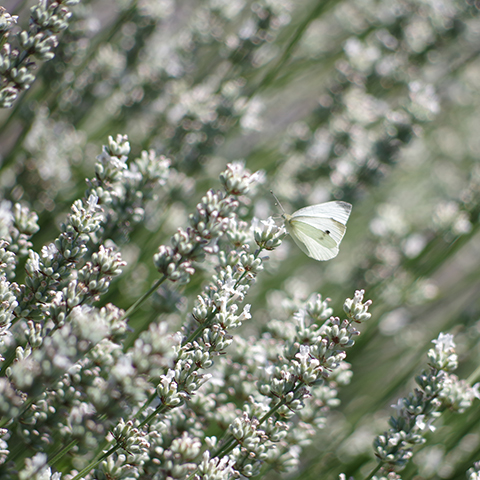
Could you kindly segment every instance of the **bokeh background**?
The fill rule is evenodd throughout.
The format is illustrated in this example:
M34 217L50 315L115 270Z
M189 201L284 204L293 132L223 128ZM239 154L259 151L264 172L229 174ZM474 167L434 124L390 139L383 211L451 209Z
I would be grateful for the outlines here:
M327 425L303 456L301 469L289 478L315 479L368 472L373 458L373 436L386 429L391 405L413 388L413 378L426 364L425 354L440 331L454 333L460 357L459 377L467 378L479 364L480 256L479 218L480 210L480 20L477 2L460 0L294 0L177 0L94 0L75 5L69 27L61 36L54 60L38 66L36 83L9 109L0 111L0 199L28 204L39 214L40 231L32 238L36 249L56 238L59 225L74 200L84 195L86 177L92 177L95 159L109 135L128 134L133 156L150 147L170 158L173 171L165 197L148 205L146 220L116 240L128 265L105 299L127 309L158 277L151 259L158 246L187 223L187 218L207 188L219 188L218 175L229 161L244 160L249 169L265 171L265 180L241 215L263 219L280 212L268 190L273 190L288 213L304 206L336 199L354 204L339 256L326 264L309 259L288 239L275 251L248 298L254 319L243 330L247 337L261 331L267 320L294 310L296 303L315 291L330 298L338 316L344 299L362 287L373 301L372 318L346 360L352 363L353 381L341 391L342 406L331 413ZM404 478L464 478L465 472L480 457L479 406L463 415L444 416L403 474ZM152 299L154 307L131 319L132 329L144 322L142 315L169 320L174 330L202 282L202 274L186 287L167 286ZM26 26L32 1L6 1L5 7Z

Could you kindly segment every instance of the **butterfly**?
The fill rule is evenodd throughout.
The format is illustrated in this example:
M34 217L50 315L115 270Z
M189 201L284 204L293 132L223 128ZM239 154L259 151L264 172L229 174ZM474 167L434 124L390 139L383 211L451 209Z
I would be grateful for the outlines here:
M285 221L285 227L295 242L304 253L315 260L324 261L329 260L337 256L339 250L339 246L346 232L346 225L352 209L352 205L348 203L340 201L334 201L305 207L295 212L291 215L287 214L283 209L277 198L277 202L283 210L282 216Z

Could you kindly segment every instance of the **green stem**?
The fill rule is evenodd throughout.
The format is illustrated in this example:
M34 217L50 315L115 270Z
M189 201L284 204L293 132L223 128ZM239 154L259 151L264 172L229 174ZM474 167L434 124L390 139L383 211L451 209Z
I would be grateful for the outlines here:
M49 459L48 463L51 467L52 466L62 458L65 454L66 453L78 443L78 439L74 440L68 444L56 454L51 458Z
M133 418L138 419L143 412L154 399L157 395L156 390L146 401L144 404L138 411Z
M81 479L99 464L104 460L114 453L121 447L118 443L117 445L113 446L110 450L106 452L98 459L94 461L82 470L74 477L70 480L79 480Z
M382 463L379 463L372 471L369 475L369 476L364 479L365 480L371 480L375 474L379 471L382 466Z
M211 319L212 321L217 311L216 308L205 320L205 322L200 325L192 334L190 334L188 338L184 341L182 345L184 345L194 341L196 339L197 339L201 332L210 325Z
M19 415L18 415L14 418L21 418L30 408L34 402L35 399L28 399L23 405L23 407ZM3 418L0 422L0 428L2 428L6 426L13 418Z
M304 33L310 24L323 12L336 3L337 2L325 1L320 1L306 17L302 23L298 27L282 55L274 66L265 76L261 81L257 88L252 92L251 96L255 93L271 84L277 76L291 56L293 50L302 38Z
M222 457L227 454L230 453L238 442L239 441L232 436L231 437L231 438L227 440L223 446L211 456L213 457Z
M145 300L149 298L167 278L165 275L164 275L143 295L132 305L128 308L124 315L121 317L120 321L124 320L128 317L141 305L145 302Z
M168 407L164 405L161 405L155 409L154 412L153 412L140 423L137 428L141 428L142 427L146 424L150 422L156 415L164 412L168 410Z
M480 376L480 364L466 380L469 385L472 385Z
M263 424L265 420L266 420L282 406L285 405L285 400L283 399L280 401L265 414L259 421L259 425ZM295 388L294 392L296 392L300 386L296 387L298 388Z

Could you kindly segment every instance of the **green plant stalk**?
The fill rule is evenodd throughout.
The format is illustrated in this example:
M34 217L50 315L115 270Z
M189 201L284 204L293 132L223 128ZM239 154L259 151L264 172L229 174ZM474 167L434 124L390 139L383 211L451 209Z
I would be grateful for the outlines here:
M144 404L137 412L134 416L135 419L138 419L143 412L150 404L155 398L157 395L156 390L147 400Z
M313 9L305 18L299 26L290 42L287 46L282 55L274 66L265 76L257 87L251 92L250 97L271 84L290 57L293 50L297 44L298 44L306 30L313 20L315 20L318 16L336 3L336 1L318 1Z
M139 424L139 428L142 427L148 423L157 415L165 412L170 408L162 404L157 407L154 411Z
M49 459L48 464L52 466L57 462L72 448L76 445L78 444L78 439L75 439L64 447L59 452Z
M151 296L166 279L167 278L164 274L160 279L156 281L154 285L133 304L130 306L120 319L122 321L129 317L133 313Z
M84 477L83 476L87 474L94 468L107 458L114 453L121 447L118 443L117 445L113 446L110 450L106 452L99 458L80 471L76 476L71 479L73 480L79 480Z
M384 463L379 463L370 473L364 480L371 480L375 474L379 471L383 464Z

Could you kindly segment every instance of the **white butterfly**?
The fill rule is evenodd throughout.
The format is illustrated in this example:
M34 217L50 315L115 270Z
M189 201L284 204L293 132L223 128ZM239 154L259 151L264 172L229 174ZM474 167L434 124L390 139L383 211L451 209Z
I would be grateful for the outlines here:
M339 245L346 231L346 226L352 207L349 203L338 201L309 206L301 209L290 215L284 211L282 215L285 221L285 225L288 232L299 247L304 253L310 257L320 261L324 261L336 257L339 251Z

